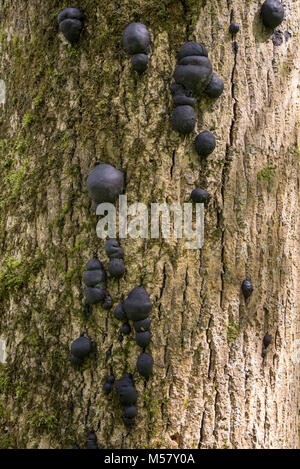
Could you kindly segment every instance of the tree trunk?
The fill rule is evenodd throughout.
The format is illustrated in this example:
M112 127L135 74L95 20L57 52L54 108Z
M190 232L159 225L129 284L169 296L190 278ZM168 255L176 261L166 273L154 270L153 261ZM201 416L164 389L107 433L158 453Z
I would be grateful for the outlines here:
M66 5L63 1L1 0L1 45L0 100L1 122L0 317L1 357L0 374L0 448L69 448L76 442L84 449L89 431L94 428L101 448L299 448L297 438L299 375L298 337L300 292L299 157L297 142L299 107L299 1L284 0L285 18L274 37L262 24L259 13L262 1L236 0L128 0L103 2L83 0L74 4L86 14L80 41L73 47L58 30L57 15ZM201 250L186 250L184 239L124 239L121 243L125 253L126 276L119 281L108 280L108 289L116 306L134 286L143 285L153 301L150 351L155 361L153 376L147 381L137 373L136 362L140 350L132 334L118 342L120 323L100 306L94 307L92 316L86 320L82 273L95 250L107 266L104 244L96 235L97 218L84 181L97 161L108 162L125 172L127 202L189 202L190 192L199 185L212 195L205 213L205 241ZM179 48L190 39L205 44L215 72L225 81L225 91L218 100L198 99L196 133L183 138L171 129L172 98L169 90ZM140 76L132 69L130 58L121 45L122 30L133 20L145 23L152 36L148 70ZM121 405L115 392L106 397L102 389L111 367L118 380L125 372L133 373L138 395L136 426L130 431L123 426ZM70 344L82 333L88 334L95 348L79 371L70 364ZM216 150L202 163L192 145L199 130L211 130L217 138ZM247 303L242 296L241 281L250 278L255 290ZM264 361L262 357L263 338L267 331L274 337ZM234 40L228 31L231 15L241 28Z

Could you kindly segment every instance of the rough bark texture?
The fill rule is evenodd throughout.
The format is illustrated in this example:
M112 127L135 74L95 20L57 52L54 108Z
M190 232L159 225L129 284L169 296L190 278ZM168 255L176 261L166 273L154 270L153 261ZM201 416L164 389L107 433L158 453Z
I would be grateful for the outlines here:
M6 85L6 103L1 97L0 292L1 305L0 336L6 341L7 363L0 365L0 448L69 448L76 442L84 448L87 434L94 427L101 448L297 448L299 378L299 357L296 352L300 294L299 155L297 140L299 109L299 1L284 0L286 16L275 38L262 26L259 14L262 1L238 0L183 1L133 0L107 1L85 0L72 4L83 9L86 19L80 42L73 48L58 31L57 15L66 4L62 1L1 0L1 78ZM99 305L89 320L85 320L82 275L86 261L97 251L107 265L103 242L95 234L97 220L84 181L97 160L111 163L125 172L128 202L187 202L192 189L199 184L213 196L205 214L205 243L200 251L185 250L184 241L154 240L123 240L127 273L119 283L110 279L107 286L116 304L125 297L132 287L143 284L153 300L151 352L155 361L154 375L147 382L136 373L136 360L140 351L133 335L118 343L120 324ZM201 165L192 145L194 135L183 138L170 129L171 97L169 89L179 47L189 39L205 43L215 71L225 82L225 91L216 103L204 98L197 103L197 130L211 130L216 135L217 149ZM111 366L117 378L127 371L133 372L139 394L137 426L129 433L121 421L121 409L115 392L108 397L101 391ZM141 76L132 70L129 57L119 43L123 29L131 21L143 21L152 35L149 70ZM94 351L79 372L70 365L69 354L70 342L86 331L94 344ZM241 281L248 276L256 289L246 305L240 290ZM231 15L240 25L237 53L228 30ZM263 363L261 354L263 336L267 330L274 338ZM105 353L112 346L111 359Z

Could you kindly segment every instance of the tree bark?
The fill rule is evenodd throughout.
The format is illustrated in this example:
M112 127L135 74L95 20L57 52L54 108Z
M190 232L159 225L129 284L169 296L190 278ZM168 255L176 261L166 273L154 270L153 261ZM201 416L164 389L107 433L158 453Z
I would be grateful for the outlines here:
M63 1L1 0L1 58L0 223L0 335L7 352L0 367L0 448L69 448L76 442L83 448L90 430L94 428L101 448L299 448L297 435L299 386L299 302L300 298L299 153L296 140L299 133L299 1L284 0L285 18L274 37L262 24L259 13L262 1L236 0L128 0L103 2L84 0L75 4L84 12L85 22L79 43L73 46L58 32L57 15L66 5ZM186 250L185 240L127 239L121 242L125 252L126 276L119 281L108 280L108 289L116 306L135 285L145 286L153 302L150 351L155 363L153 375L147 382L135 370L139 350L133 334L118 342L120 323L100 306L94 307L92 316L86 321L82 272L95 251L107 266L104 244L95 234L97 218L84 181L97 161L108 162L125 172L127 202L188 202L191 191L199 185L212 195L205 213L205 238L202 250ZM198 99L196 133L183 138L170 128L172 101L169 89L179 47L190 39L205 44L215 72L225 81L224 93L215 103L205 98ZM117 380L126 372L133 373L138 394L138 415L134 429L130 432L123 426L121 407L115 391L107 397L101 389L112 367ZM152 36L149 69L140 76L132 69L130 58L121 45L122 30L133 20L146 24ZM71 342L84 332L92 339L94 350L79 372L73 368L69 360ZM200 130L212 130L217 140L216 150L202 163L193 147L193 139ZM241 291L241 282L250 277L255 290L246 304ZM267 331L274 337L264 361L261 356L263 336ZM231 17L241 26L234 40L228 31ZM111 358L105 355L111 347Z

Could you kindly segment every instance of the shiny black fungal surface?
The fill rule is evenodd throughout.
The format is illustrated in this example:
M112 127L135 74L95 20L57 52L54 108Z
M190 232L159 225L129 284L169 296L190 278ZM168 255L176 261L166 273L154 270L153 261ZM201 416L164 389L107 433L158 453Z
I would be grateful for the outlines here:
M261 13L263 24L267 27L274 29L276 27L280 25L284 18L284 9L282 4L277 0L266 0L263 4L261 9Z
M149 60L148 55L151 40L149 31L144 24L138 22L129 24L124 30L122 39L124 48L128 53L132 55L131 63L134 70L140 73L144 72L147 68Z
M233 35L237 34L239 30L239 24L234 22L231 22L230 26L229 27L229 32Z
M86 287L85 290L85 296L87 304L92 305L96 304L102 301L106 298L106 292L105 288L99 287L101 288L95 287Z
M120 304L115 308L114 313L115 318L122 321L127 319L127 316L125 310L124 312L123 304Z
M191 133L194 130L196 122L196 118L194 110L192 106L186 105L176 106L171 116L171 124L173 129L183 135Z
M249 280L245 279L242 283L242 286L241 286L243 294L245 298L246 299L250 297L254 289L252 284Z
M139 355L137 362L137 368L139 373L143 376L147 378L148 377L152 374L154 361L153 360L152 356L146 353L143 353Z
M150 343L151 339L151 334L149 331L146 331L142 332L137 332L136 335L136 342L140 347L144 348Z
M123 307L127 315L128 319L135 321L143 320L148 316L152 308L152 304L148 294L144 288L140 287L135 287L129 294L123 304Z
M207 57L201 56L193 56L189 57L184 57L179 63L175 69L174 76L175 82L181 84L193 93L197 95L201 94L207 86L211 78L212 74L212 66L210 61Z
M105 247L105 251L107 255L110 259L122 259L124 254L122 247L120 247L119 242L115 239L108 239L110 240L106 241Z
M135 404L137 400L137 392L134 386L134 383L131 375L129 374L125 374L124 377L117 381L115 385L115 388L118 395L122 404L125 406L130 406Z
M270 334L266 333L263 339L263 344L265 349L267 349L267 347L271 344L272 340L272 336Z
M147 54L139 53L140 54L136 54L132 55L131 61L133 69L140 73L143 73L147 68L149 62L149 58Z
M71 360L73 364L78 364L79 366L82 362L85 356L86 356L90 353L92 349L92 345L90 339L82 336L77 339L71 344Z
M205 46L199 43L193 42L191 41L184 44L179 51L177 56L177 60L179 61L183 58L189 56L203 56L208 57L208 54L206 49Z
M124 262L122 259L113 259L109 262L108 266L108 270L111 276L115 278L120 278L124 275L125 271L125 267Z
M197 153L201 156L206 156L213 152L216 146L216 143L214 135L210 132L208 131L204 131L200 133L196 136L195 142L195 146Z
M124 178L122 172L117 169L109 164L98 164L93 170L87 178L86 183L88 191L92 199L98 204L105 202L114 203L118 196L123 192L124 184Z
M83 27L83 16L81 12L76 8L65 8L58 16L59 29L64 35L69 42L74 43L78 41L80 36L81 31Z
M223 80L213 73L210 81L208 85L204 91L206 95L207 95L211 98L215 99L219 97L223 92L224 88L224 85Z
M136 321L133 323L135 331L137 332L141 332L146 331L150 329L151 321L149 317L146 317L148 318L138 321Z
M200 188L197 188L193 190L191 194L191 199L196 203L206 203L209 201L210 197L209 193L206 191Z
M86 286L85 290L85 294L86 300L87 305L93 305L98 303L104 300L106 296L106 274L103 265L95 255L93 259L89 260L86 266L86 270L83 275L83 280Z
M97 439L96 435L94 431L90 431L92 432L88 435L87 442L87 449L98 449Z

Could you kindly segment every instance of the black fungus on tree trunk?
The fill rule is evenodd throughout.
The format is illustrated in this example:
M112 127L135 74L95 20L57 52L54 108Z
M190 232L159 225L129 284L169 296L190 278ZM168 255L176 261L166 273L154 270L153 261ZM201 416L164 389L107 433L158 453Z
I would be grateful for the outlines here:
M118 196L123 192L124 184L124 178L122 172L117 169L109 164L99 164L92 171L87 178L86 183L89 194L96 204L100 204L105 202L110 203L114 203Z
M272 340L272 336L268 333L266 333L263 339L263 344L265 349L267 349L270 344L271 344Z
M146 353L143 353L139 355L137 362L137 368L140 374L143 376L147 378L152 374L154 361L153 360L152 356Z
M241 286L243 294L245 298L246 299L250 297L254 289L252 284L250 280L245 279L242 283L242 286Z
M280 25L284 18L284 9L282 4L277 0L266 0L263 4L261 9L261 13L263 24L267 27L273 29Z
M134 70L140 73L144 72L147 68L149 60L148 55L150 48L150 40L151 42L150 34L148 30L144 24L138 22L134 23L130 23L124 30L122 39L124 48L128 53L132 55L131 63Z
M86 270L83 275L83 280L86 286L85 290L86 304L91 305L96 304L102 301L107 297L106 290L106 274L103 265L95 254L94 258L89 261L86 266Z
M231 22L229 28L229 32L233 35L237 34L239 30L239 24L235 23L236 22Z
M203 203L205 204L209 202L210 196L208 192L200 188L197 188L193 190L191 194L191 199L196 203Z
M107 255L110 259L108 266L108 270L111 276L117 278L121 278L125 272L125 268L123 258L124 253L117 240L111 239L106 242L105 246L105 250Z
M97 438L95 432L92 430L88 436L87 441L87 449L98 449Z
M76 365L80 365L83 363L83 359L90 353L92 349L92 345L90 339L86 337L82 336L77 339L71 344L71 362Z
M58 22L60 30L69 42L74 43L78 41L80 36L81 31L83 27L83 14L76 8L66 8L60 12L58 16Z
M194 143L195 145L196 150L199 155L204 157L209 155L209 154L213 152L216 146L216 141L214 136L211 132L207 131L202 131L204 132L199 133L196 138Z
M132 375L127 373L124 377L117 381L115 385L115 388L120 400L121 404L125 407L123 411L123 421L125 425L129 428L133 426L135 422L135 418L137 414L137 409L135 405L137 400L137 392L133 380Z

